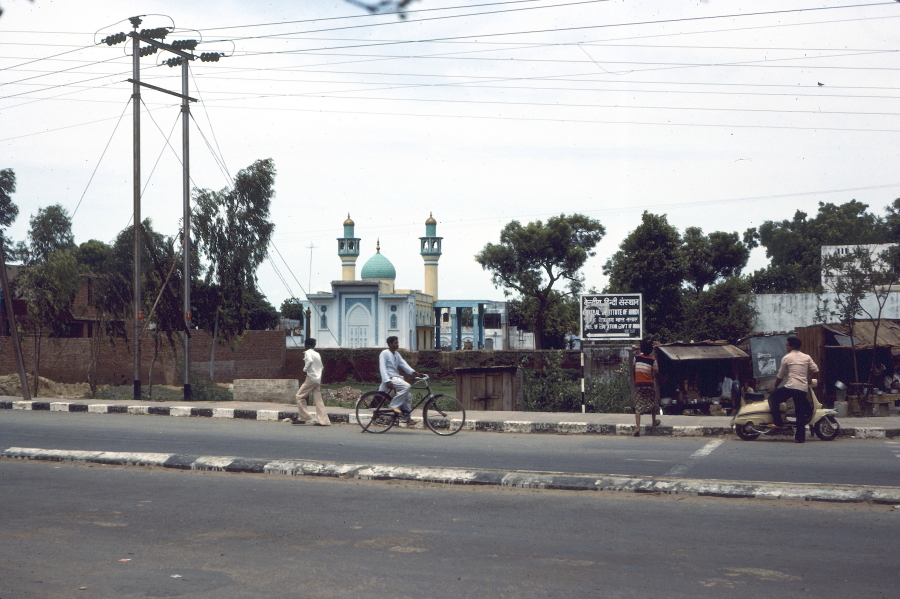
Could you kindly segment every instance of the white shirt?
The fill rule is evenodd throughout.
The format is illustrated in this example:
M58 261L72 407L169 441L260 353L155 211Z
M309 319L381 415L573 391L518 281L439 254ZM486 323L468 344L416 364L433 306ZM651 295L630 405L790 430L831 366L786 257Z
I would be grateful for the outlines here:
M415 371L409 366L398 352L393 352L389 349L385 349L380 353L379 362L381 378L383 383L389 382L393 378L402 377L399 368L403 368L408 374L413 374Z
M321 384L322 375L324 370L320 355L314 349L309 348L304 351L304 372L311 381L318 384Z

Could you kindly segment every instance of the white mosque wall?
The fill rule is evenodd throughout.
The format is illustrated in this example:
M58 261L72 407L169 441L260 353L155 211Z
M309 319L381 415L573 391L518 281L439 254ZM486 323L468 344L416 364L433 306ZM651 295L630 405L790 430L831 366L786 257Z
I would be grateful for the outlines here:
M816 308L824 309L824 300L828 300L828 310L835 310L835 293L808 294L757 294L752 297L752 302L758 313L752 332L768 332L789 331L796 328L816 324ZM890 292L880 317L887 319L900 319L900 292ZM878 314L878 306L875 298L872 294L863 300L862 306L870 314L860 316L860 318L875 318ZM836 322L839 318L833 317L829 321Z

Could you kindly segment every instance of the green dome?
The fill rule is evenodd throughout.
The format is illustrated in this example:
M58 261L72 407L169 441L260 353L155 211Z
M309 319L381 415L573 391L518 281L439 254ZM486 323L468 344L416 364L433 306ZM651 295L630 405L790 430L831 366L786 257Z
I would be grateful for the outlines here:
M377 248L377 253L370 258L363 266L361 272L361 280L394 280L396 277L396 271L392 263L384 256L380 252L380 242Z

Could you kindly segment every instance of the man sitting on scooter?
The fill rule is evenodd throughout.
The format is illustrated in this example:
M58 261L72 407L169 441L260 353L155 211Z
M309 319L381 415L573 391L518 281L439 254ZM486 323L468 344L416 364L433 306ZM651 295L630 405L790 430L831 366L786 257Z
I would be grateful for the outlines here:
M810 356L798 350L803 346L799 338L789 336L786 347L788 353L782 359L775 383L775 390L768 395L768 402L773 418L774 423L767 426L774 428L779 428L783 426L780 404L790 399L794 399L794 404L796 420L795 442L804 443L806 426L812 415L812 407L807 398L808 388L808 381L811 376L818 374L819 370L817 366ZM782 381L786 381L783 387L780 386Z

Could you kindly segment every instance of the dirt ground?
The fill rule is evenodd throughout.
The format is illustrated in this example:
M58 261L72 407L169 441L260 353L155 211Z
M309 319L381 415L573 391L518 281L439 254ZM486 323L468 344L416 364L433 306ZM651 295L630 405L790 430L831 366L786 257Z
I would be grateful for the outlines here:
M81 398L90 395L90 386L86 383L67 384L55 382L39 376L39 387L36 396L42 398ZM0 396L7 396L22 397L22 392L19 376L17 374L0 376ZM33 376L28 374L29 387L34 396Z

